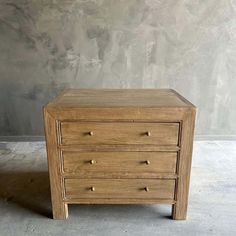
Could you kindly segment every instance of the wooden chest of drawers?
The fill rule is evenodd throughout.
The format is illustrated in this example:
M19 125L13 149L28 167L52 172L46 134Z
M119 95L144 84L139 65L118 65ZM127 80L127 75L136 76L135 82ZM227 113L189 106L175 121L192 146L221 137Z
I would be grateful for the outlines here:
M58 219L64 219L68 217L68 204L172 204L172 219L186 219L188 197L195 115L195 107L189 102L173 90L166 89L118 90L77 90L69 89L62 94L44 108L45 129L53 211L53 218Z

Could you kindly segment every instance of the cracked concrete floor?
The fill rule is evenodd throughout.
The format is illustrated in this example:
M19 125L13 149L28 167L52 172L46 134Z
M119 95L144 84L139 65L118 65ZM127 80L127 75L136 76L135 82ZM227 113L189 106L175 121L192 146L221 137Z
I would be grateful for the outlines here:
M232 235L236 235L236 141L199 141L194 143L194 151L188 215L188 221L174 221L170 219L171 207L164 205L73 205L69 206L69 219L65 221L51 220L51 206L45 147L44 142L34 142L0 143L0 235L6 236L31 235L100 235L104 236L133 235L137 236L146 235Z

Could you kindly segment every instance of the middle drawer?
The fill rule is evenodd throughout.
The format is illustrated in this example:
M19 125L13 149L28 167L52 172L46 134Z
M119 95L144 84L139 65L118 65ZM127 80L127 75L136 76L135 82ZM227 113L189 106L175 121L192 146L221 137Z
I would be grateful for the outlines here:
M85 152L67 151L63 151L62 154L63 167L63 171L68 173L91 172L147 172L166 173L175 174L176 170L177 152Z

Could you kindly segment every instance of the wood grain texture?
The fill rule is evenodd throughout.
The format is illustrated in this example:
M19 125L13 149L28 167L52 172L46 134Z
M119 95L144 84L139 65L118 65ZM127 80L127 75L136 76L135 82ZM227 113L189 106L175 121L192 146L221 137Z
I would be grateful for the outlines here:
M120 204L167 203L173 205L172 212L173 219L186 219L188 197L195 113L195 107L183 97L172 90L150 90L68 90L45 107L45 128L52 197L53 212L54 218L62 219L67 217L67 204L94 204Z
M196 109L191 109L193 110L189 111L185 114L185 118L182 123L182 130L180 139L181 141L181 145L180 143L181 148L178 167L178 177L176 191L176 203L177 204L173 205L172 211L172 215L173 219L180 220L185 220L187 215L188 199L189 190L190 176L192 157L192 152L194 132Z
M177 94L174 90L168 89L96 89L68 89L57 98L48 105L52 106L63 107L78 108L87 107L85 108L93 107L97 108L104 107L102 108L109 107L163 107L189 107L194 106L182 97Z
M176 167L177 153L173 152L73 152L69 151L67 152L63 152L63 166L64 172L71 173L77 173L84 172L82 173L93 172L102 172L106 173L117 172L145 173L157 173L176 174Z
M68 146L62 145L58 146L59 149L63 151L68 151L87 152L105 152L109 151L128 152L176 152L180 150L179 146L171 145L166 146L148 145L138 144L140 145L98 145L94 144L96 145L66 145Z
M61 142L63 145L84 144L138 144L173 145L177 145L178 139L179 123L147 123L125 122L61 122Z
M59 152L57 148L57 123L50 113L49 114L45 108L44 110L44 119L45 131L47 150L48 165L49 171L51 194L52 203L53 217L55 219L66 219L68 216L68 208L67 204L63 202L63 197L62 192L63 194L62 183L62 178L60 175L61 170L60 169L60 161L58 157L59 156Z
M151 198L146 199L138 198L140 199L134 198L111 198L76 198L72 199L65 199L64 202L68 204L173 204L171 205L175 204L175 200L171 199L159 199L155 198L151 199Z
M165 173L159 172L131 172L133 171L125 172L120 172L122 171L116 172L96 172L80 171L82 172L65 173L67 172L61 173L62 178L63 177L68 178L72 177L75 178L100 178L107 179L105 178L114 179L128 178L131 179L148 179L152 178L167 179L175 179L179 176L176 174Z
M168 180L146 179L65 179L65 194L66 198L121 198L137 198L135 199L143 198L147 199L151 198L166 199L174 199L174 194L175 180ZM94 191L91 191L91 188L94 188ZM149 189L146 192L145 188Z
M142 122L140 121L151 122L174 122L179 121L183 119L184 113L188 108L160 108L162 107L154 108L143 108L135 107L127 108L123 107L99 108L80 108L60 107L52 106L46 107L50 113L54 115L55 119L62 121L75 121L79 122L88 121L114 121L112 122L119 121L137 121Z

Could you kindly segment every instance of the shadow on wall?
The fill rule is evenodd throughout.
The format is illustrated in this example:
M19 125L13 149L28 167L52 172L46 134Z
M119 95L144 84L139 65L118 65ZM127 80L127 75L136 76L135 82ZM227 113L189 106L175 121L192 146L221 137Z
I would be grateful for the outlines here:
M47 172L15 172L10 172L0 173L0 201L4 201L10 204L16 204L26 209L38 214L51 218L51 205L50 194L49 177Z

